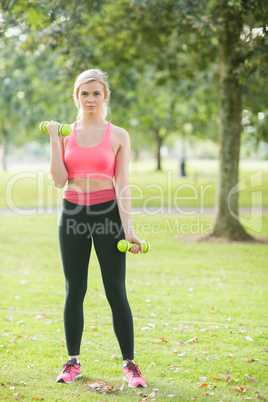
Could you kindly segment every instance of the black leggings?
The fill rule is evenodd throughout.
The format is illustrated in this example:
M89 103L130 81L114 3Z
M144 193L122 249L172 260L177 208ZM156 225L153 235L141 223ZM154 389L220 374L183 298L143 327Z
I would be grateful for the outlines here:
M133 359L134 348L133 321L129 304L127 298L125 284L126 262L126 255L117 250L117 242L125 237L120 218L116 200L106 202L90 206L81 206L63 199L63 207L59 229L59 240L66 285L66 298L64 310L64 323L68 356L79 355L84 322L83 309L83 302L87 288L87 275L92 243L92 237L100 266L106 296L112 310L113 326L121 351L124 360Z

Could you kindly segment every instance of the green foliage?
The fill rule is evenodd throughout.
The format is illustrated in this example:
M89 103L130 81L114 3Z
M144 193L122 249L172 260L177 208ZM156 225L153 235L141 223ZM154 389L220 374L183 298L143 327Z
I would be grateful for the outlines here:
M218 128L218 58L219 34L226 26L228 15L236 15L243 24L240 41L237 47L241 61L233 73L237 75L244 89L243 100L246 107L254 117L260 112L266 113L267 63L267 2L262 0L240 1L170 1L117 0L115 4L108 1L75 2L59 0L51 2L40 0L36 2L12 1L1 2L2 20L0 24L1 30L1 79L13 77L8 89L6 84L1 104L2 114L9 115L10 124L7 128L10 141L22 141L35 135L32 129L44 115L66 120L69 115L74 119L76 114L71 99L73 81L82 70L93 67L100 67L109 73L112 90L112 117L115 124L124 126L130 131L134 128L137 141L133 143L133 150L138 153L142 147L152 147L156 133L155 125L166 128L166 137L176 132L178 136L183 135L182 125L189 122L193 127L192 136L208 137L216 141ZM265 120L254 125L254 136L259 140L266 138ZM20 101L16 96L15 86L26 95ZM139 126L132 127L133 120L139 121ZM260 99L260 80L263 88ZM11 117L15 109L16 115Z

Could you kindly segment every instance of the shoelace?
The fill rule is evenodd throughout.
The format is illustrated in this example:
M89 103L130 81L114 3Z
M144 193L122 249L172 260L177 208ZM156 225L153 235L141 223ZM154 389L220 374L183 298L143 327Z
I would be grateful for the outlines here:
M70 372L72 368L76 363L65 363L63 366L63 372L67 372L68 373Z
M140 377L141 375L141 373L138 365L135 365L131 360L127 360L131 365L132 366L127 366L127 369L131 370L134 377Z

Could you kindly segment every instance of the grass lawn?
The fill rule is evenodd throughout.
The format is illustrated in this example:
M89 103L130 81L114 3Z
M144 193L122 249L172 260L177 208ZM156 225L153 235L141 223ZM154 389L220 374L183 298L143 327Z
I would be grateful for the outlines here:
M84 305L85 323L81 352L82 378L69 385L54 383L62 364L67 360L62 317L65 290L57 238L57 215L30 216L2 215L0 238L0 290L1 294L0 313L0 400L20 400L69 401L76 397L82 401L121 401L126 402L147 400L145 394L151 394L148 401L184 401L188 400L235 401L250 399L254 400L261 395L268 399L268 328L267 321L268 246L263 244L212 244L187 241L182 228L188 228L188 233L202 221L203 225L212 223L212 216L181 217L177 215L136 216L137 235L151 242L151 251L144 255L128 255L127 289L135 324L135 359L148 383L147 389L137 391L126 386L120 393L101 394L88 388L87 381L103 380L119 389L123 384L120 352L112 327L110 310L105 297L96 256L92 254L89 273L88 290ZM268 216L264 215L262 236L268 236ZM153 397L152 389L158 389ZM262 218L256 214L256 220Z

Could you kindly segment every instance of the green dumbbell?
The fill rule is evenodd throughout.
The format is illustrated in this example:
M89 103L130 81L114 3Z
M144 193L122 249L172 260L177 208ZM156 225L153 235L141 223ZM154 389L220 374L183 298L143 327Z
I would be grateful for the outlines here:
M70 134L72 130L71 126L67 124L61 124L58 129L59 134L63 135L61 136L66 136L70 135ZM48 133L48 131L46 127L49 122L48 121L44 121L40 123L39 127L40 131L46 134Z
M117 243L117 247L120 252L125 252L129 250L135 243L129 243L127 240L123 239ZM144 240L142 240L143 249L143 253L147 253L150 249L150 245L148 241Z

